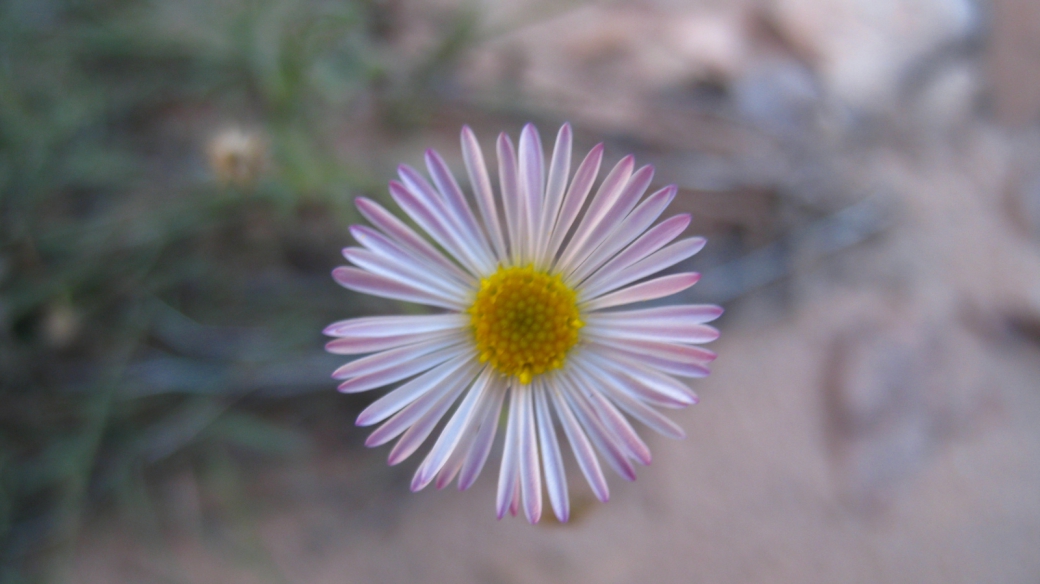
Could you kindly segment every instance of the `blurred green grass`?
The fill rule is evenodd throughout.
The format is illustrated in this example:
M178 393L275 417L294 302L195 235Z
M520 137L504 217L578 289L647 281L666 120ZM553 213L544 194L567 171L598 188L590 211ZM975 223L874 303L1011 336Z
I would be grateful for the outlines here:
M446 20L437 43L414 63L396 63L386 50L394 25L394 3L273 0L154 2L123 0L13 0L0 2L0 557L0 581L60 580L85 522L106 511L132 516L144 526L155 515L148 482L169 469L192 467L204 482L221 484L227 505L239 505L240 455L296 456L312 446L298 421L321 415L349 425L345 410L357 405L336 396L328 376L337 360L321 354L321 328L329 322L373 309L334 286L328 275L348 237L353 194L381 195L383 184L371 162L337 146L365 106L379 131L405 133L431 120L437 99L436 87L473 34L473 16L466 11Z

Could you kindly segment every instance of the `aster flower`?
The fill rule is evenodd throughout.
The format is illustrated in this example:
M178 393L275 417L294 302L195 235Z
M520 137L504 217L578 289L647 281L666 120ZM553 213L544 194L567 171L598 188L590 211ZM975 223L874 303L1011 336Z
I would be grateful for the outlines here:
M605 502L610 494L598 457L627 480L635 480L634 463L649 464L651 452L630 423L629 417L670 438L683 438L683 430L657 410L695 404L698 398L680 379L705 377L715 353L694 345L717 339L717 330L705 324L720 316L721 308L708 305L680 305L617 309L626 305L667 297L693 285L700 276L693 272L651 277L700 251L706 241L700 236L674 241L691 222L685 213L652 225L677 194L673 185L643 197L653 178L652 166L635 169L633 156L626 156L610 171L589 199L604 155L602 143L591 150L571 177L571 128L560 128L547 170L538 131L528 124L520 135L519 156L507 134L497 140L499 194L494 192L477 139L467 126L461 132L461 146L476 213L442 158L432 149L424 157L432 182L405 164L388 187L393 200L425 234L418 233L378 203L359 197L356 206L373 227L353 226L351 232L361 247L347 247L342 253L353 265L334 269L334 280L353 291L435 307L437 314L360 317L335 323L325 329L330 353L363 355L334 372L341 392L354 393L402 383L372 403L356 419L359 426L379 425L365 443L376 447L399 437L388 458L395 465L413 454L454 407L435 442L415 473L411 486L415 492L433 482L441 489L457 477L460 491L472 485L487 460L506 406L504 441L496 503L498 517L523 509L532 524L541 518L543 475L550 503L560 521L569 519L569 502L559 427L595 496Z

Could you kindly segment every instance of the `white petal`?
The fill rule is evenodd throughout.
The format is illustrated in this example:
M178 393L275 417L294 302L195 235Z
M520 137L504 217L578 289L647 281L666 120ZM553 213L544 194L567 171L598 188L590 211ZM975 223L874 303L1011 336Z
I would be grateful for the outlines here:
M579 166L564 199L560 212L553 229L546 252L546 262L555 265L560 248L585 202L600 168L603 152L603 144L599 143L593 148Z
M720 306L697 304L675 305L623 311L601 312L587 315L586 321L590 324L594 323L613 324L667 325L671 323L676 323L682 325L697 325L713 321L723 314L724 310Z
M466 344L457 344L416 358L394 369L380 371L375 373L355 377L341 383L338 388L341 393L356 393L384 386L418 374L446 361L460 356L472 354L472 349Z
M447 302L452 302L469 296L469 292L457 284L436 275L436 271L425 270L418 264L405 261L400 262L363 248L349 247L342 250L343 256L354 265L367 271L407 285L439 298Z
M478 419L463 433L458 443L436 476L435 485L436 489L440 490L446 487L457 476L463 465L478 435L480 420Z
M560 374L559 381L564 382L564 389L563 396L581 425L589 439L611 467L621 476L630 481L636 479L635 470L622 447L610 434L585 400L574 382L567 375Z
M469 361L469 356L460 356L453 360L438 366L393 390L369 405L358 417L356 421L357 426L368 426L381 422L429 392L436 392L442 385L451 383L453 375L458 374Z
M620 338L606 339L598 337L589 340L590 346L603 355L609 354L640 363L669 375L691 378L704 378L711 372L706 365L714 358L715 353L696 347L655 343L662 350L656 351L635 345L623 343Z
M670 438L680 439L685 437L685 433L677 424L624 389L622 384L614 382L613 378L598 368L575 360L575 364L584 368L587 373L597 380L597 387L615 403L633 417L652 429Z
M521 485L518 471L512 491L513 495L509 507L509 513L515 517L519 510L521 494Z
M478 435L467 455L460 473L458 486L459 490L464 490L469 488L479 475L486 461L498 429L502 405L508 388L502 379L493 377L490 382L489 391L492 399L483 413L483 417Z
M430 271L431 262L429 258L414 252L373 228L359 225L355 225L350 228L351 233L360 244L373 252L396 261L425 267L425 271ZM456 266L455 269L439 270L433 271L437 278L446 280L460 290L469 290L473 288L473 278L464 274Z
M461 133L461 146L463 158L478 207L485 227L494 249L497 260L501 262L507 258L508 251L499 218L493 191L481 148L473 132L468 126L464 126Z
M467 239L460 234L460 229L444 216L443 202L437 197L430 199L395 181L391 181L388 186L391 196L410 218L414 221L442 247L474 274L486 274L486 266Z
M521 263L533 262L537 245L538 231L541 220L544 194L543 190L545 182L544 171L544 156L539 135L536 128L530 123L525 125L521 133L519 147L519 178L520 192L522 199L520 228L523 238Z
M449 397L453 400L464 389L470 385L474 377L476 366L475 362L468 360L462 366L447 374L438 382L429 387L416 398L406 405L370 434L365 443L369 447L381 445L397 436L416 423L430 412L435 411L443 399ZM366 419L366 424L372 421ZM359 415L359 425L361 419Z
M632 174L634 163L634 156L628 155L618 162L604 180L589 206L570 241L555 266L562 271L569 271L575 264L575 254L583 250L586 241L599 222L622 193Z
M335 354L352 355L378 352L414 344L419 342L444 338L458 333L454 330L422 333L389 337L361 338L357 337L336 339L327 343L325 347L326 351Z
M521 423L519 435L520 441L519 460L523 507L528 521L533 524L539 522L542 507L540 463L533 400L533 388L529 385L521 390L520 400L521 410L519 415Z
M608 436L630 457L645 465L650 464L651 460L650 450L625 418L608 399L604 397L597 387L598 383L578 368L573 368L571 374L576 386L601 422Z
M436 488L441 489L448 485L459 472L469 457L488 415L488 411L497 403L501 401L501 396L498 387L492 384L492 380L495 376L491 369L487 385L481 393L470 415L470 421L462 432L459 441L437 475L436 482ZM493 422L497 424L497 417Z
M587 437L563 396L565 388L560 385L557 377L547 384L547 390L571 447L576 460L593 492L600 501L606 502L609 498L609 489L592 447Z
M611 278L617 273L661 248L683 232L691 221L691 216L687 214L681 214L669 218L651 228L634 242L599 268L582 284L583 288L597 285L600 280Z
M673 343L666 343L637 339L622 335L614 335L610 336L597 336L591 341L642 355L651 355L682 362L690 362L705 365L715 360L717 356L714 352L702 347Z
M438 350L457 345L467 341L467 337L461 332L456 332L449 336L438 336L413 344L377 353L351 361L334 371L332 378L341 380L364 375L368 375L399 367L408 362Z
M448 259L425 239L418 235L402 221L375 202L359 196L355 201L356 206L363 216L392 239L418 257L422 258L452 274L463 282L475 284L476 280L471 273L464 272L458 265Z
M519 471L518 465L519 451L519 434L521 422L519 414L519 385L514 381L510 382L510 402L507 417L507 424L496 499L497 518L502 519L513 500L516 490Z
M696 273L680 273L661 277L628 287L618 291L595 298L584 303L584 310L593 311L616 306L666 297L686 289L695 284L699 279L700 275Z
M606 347L595 347L584 352L583 357L588 358L590 366L596 366L613 382L615 386L648 403L662 407L677 408L684 407L696 403L696 397L684 384L670 376L659 372L631 359L627 354L616 352Z
M609 203L599 218L587 231L584 240L576 239L569 244L565 254L569 259L560 263L559 267L564 273L569 275L597 249L637 204L652 180L654 171L652 166L647 165L636 171L614 200ZM585 222L590 220L587 215L579 229L580 234Z
M354 291L377 296L460 311L466 307L460 301L449 301L414 287L389 278L351 267L342 266L333 270L333 278L341 285Z
M440 397L434 405L414 422L404 433L394 446L388 457L388 464L393 465L398 464L407 458L419 448L460 395L472 381L472 377L456 385L454 390Z
M561 454L546 396L546 390L543 383L539 381L535 390L535 410L537 415L538 433L544 468L546 485L551 505L557 517L561 523L566 523L569 518L569 500L566 477Z
M474 261L484 273L494 266L490 251L475 223L469 224L461 211L456 212L443 192L436 191L418 171L406 164L398 165L398 173L404 185L424 206L431 216L444 230L446 236L455 239L464 253ZM431 160L430 153L433 151L427 150L427 161ZM460 204L465 205L464 201Z
M478 405L484 397L488 382L492 371L490 367L485 367L484 371L480 374L446 425L429 453L417 470L411 486L413 491L421 490L435 477L459 443L464 433L476 431L475 425L479 424L479 420L474 420Z
M466 316L461 314L439 314L437 315L405 315L361 317L344 320L333 323L324 329L323 334L336 337L367 338L392 337L401 335L422 334L459 328L467 325L470 319Z
M500 133L497 143L497 150L500 185L500 191L505 217L507 240L509 245L510 257L514 264L520 263L520 248L522 244L521 217L521 197L515 150L509 136L504 133Z
M583 288L583 293L592 298L619 288L650 275L655 274L676 264L688 258L697 253L704 247L705 239L701 237L695 237L678 241L613 274L610 278L602 278L595 284L591 283Z
M600 246L570 275L570 280L574 282L581 282L644 232L661 214L674 198L677 190L674 186L669 186L654 193L641 202L632 212L616 225Z
M447 165L437 152L431 149L426 152L425 158L429 172L435 184L447 203L449 210L467 233L471 235L474 242L481 250L481 254L492 268L496 264L495 255L477 221L459 186Z
M602 337L617 336L623 336L632 339L671 343L691 343L696 344L712 342L718 338L720 332L713 327L707 325L687 324L679 322L663 323L644 323L637 321L626 321L607 323L594 323L586 319L587 325L582 329L582 333Z
M566 123L560 128L557 136L550 165L548 180L541 219L536 240L538 251L535 258L536 266L549 265L548 246L553 227L556 223L563 200L569 174L572 145L572 138L570 125Z

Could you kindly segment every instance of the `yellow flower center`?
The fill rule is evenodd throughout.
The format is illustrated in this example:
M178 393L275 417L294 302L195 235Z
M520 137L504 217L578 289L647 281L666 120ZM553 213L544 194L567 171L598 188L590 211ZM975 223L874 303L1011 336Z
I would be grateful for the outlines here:
M482 280L474 302L469 310L477 349L481 362L489 362L500 373L518 378L525 385L536 375L562 367L567 353L578 342L578 331L584 324L580 319L576 292L564 284L560 275L551 275L528 266L501 267L492 275Z

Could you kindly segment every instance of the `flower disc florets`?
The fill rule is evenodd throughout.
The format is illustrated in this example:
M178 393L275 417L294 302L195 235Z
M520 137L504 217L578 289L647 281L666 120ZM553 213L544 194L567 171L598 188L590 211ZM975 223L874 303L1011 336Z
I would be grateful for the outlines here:
M567 286L559 275L551 275L529 266L501 267L492 275L482 280L474 302L469 311L480 362L488 362L500 373L518 378L525 385L535 376L562 367L568 351L577 343L579 330L583 325L577 305L576 292Z

